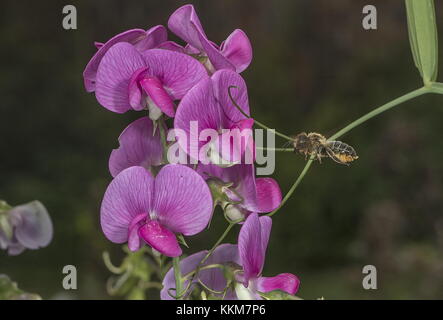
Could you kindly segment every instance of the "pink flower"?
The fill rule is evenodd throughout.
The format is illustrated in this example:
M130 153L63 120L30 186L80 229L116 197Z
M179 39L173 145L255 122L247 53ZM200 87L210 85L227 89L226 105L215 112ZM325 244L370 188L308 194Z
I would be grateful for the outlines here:
M98 50L87 64L83 73L85 89L89 92L95 91L96 83L96 75L98 67L103 57L110 48L115 44L121 42L126 42L131 44L140 52L154 48L161 44L167 40L167 32L164 26L158 25L146 31L141 29L133 29L120 33L109 40L105 43L100 43L96 42L95 44Z
M236 85L236 90L232 90L234 99L243 109L244 113L249 114L249 108L246 84L240 75L230 70L220 70L213 74L211 78L203 79L186 94L180 102L174 122L174 127L185 134L177 136L178 143L192 158L217 164L224 163L231 165L239 163L248 151L252 158L253 143L252 132L253 120L244 116L233 104L228 94L228 88ZM208 136L206 141L200 137L210 131L214 136ZM194 131L192 124L197 125Z
M142 239L150 246L166 256L173 257L179 256L183 253L174 234L181 234L188 236L197 234L207 226L212 214L212 198L208 186L200 175L188 167L181 165L165 165L155 177L144 168L135 166L124 170L117 175L107 188L101 207L101 226L106 237L111 241L117 243L127 243L130 250L135 251L140 249Z
M237 297L240 299L260 299L259 292L268 292L276 290L280 290L292 295L294 295L298 290L300 282L298 278L294 275L289 273L285 273L272 277L262 277L262 271L265 260L266 251L269 239L272 223L271 217L263 216L259 218L257 214L253 213L246 220L240 231L238 242L238 247L241 264L243 268L243 273L238 274L237 279L242 285L237 285L236 288Z
M34 250L39 248L48 246L52 239L53 235L53 227L51 219L44 205L38 201L32 201L32 202L14 207L5 211L0 211L0 249L7 249L9 255L17 255L21 253L26 249Z
M109 161L109 169L112 176L114 177L123 170L132 166L141 166L149 170L153 166L157 166L161 164L162 160L162 155L163 149L160 138L159 129L154 133L154 126L152 121L147 117L143 117L131 123L131 124L124 129L119 138L120 147L112 151Z
M224 208L229 218L235 220L247 217L251 212L262 213L270 212L277 208L281 204L282 196L280 188L277 182L272 178L267 177L260 178L256 178L255 173L255 168L253 164L240 164L225 168L214 165L205 165L199 164L197 171L202 174L205 179L219 188L221 193L225 196L224 200L217 199Z
M219 47L208 39L193 6L189 4L181 7L172 14L168 22L168 28L179 37L189 44L183 51L202 57L206 57L209 61L208 69L213 72L216 70L226 69L235 71L239 73L245 70L251 62L252 58L252 49L251 44L247 36L242 30L238 29L234 30L223 43ZM170 44L166 46L168 49L177 50L177 45Z
M201 80L207 77L207 73L201 63L189 56L181 53L160 49L147 50L141 53L132 44L121 42L112 46L103 57L98 67L96 81L96 98L102 106L116 113L123 113L131 109L138 110L149 109L151 119L156 120L163 113L170 117L174 117L175 113L174 100L180 99L196 84Z
M221 264L227 266L238 266L235 275L236 284L232 287L227 287L227 283L222 271L218 268L213 268L200 271L194 281L200 280L209 288L214 291L222 291L227 288L225 299L261 299L260 293L264 293L276 290L280 290L289 294L294 295L298 290L300 282L297 276L290 273L283 273L273 277L263 277L262 272L272 224L271 218L267 216L258 217L257 213L251 213L241 228L238 240L238 245L226 244L222 244L215 249L213 255L202 265ZM181 273L184 275L196 269L208 251L203 251L192 255L182 260L180 264ZM175 283L173 270L171 268L166 275L163 281L163 287L161 294L161 299L173 299L167 291L175 287ZM185 282L185 287L189 284Z

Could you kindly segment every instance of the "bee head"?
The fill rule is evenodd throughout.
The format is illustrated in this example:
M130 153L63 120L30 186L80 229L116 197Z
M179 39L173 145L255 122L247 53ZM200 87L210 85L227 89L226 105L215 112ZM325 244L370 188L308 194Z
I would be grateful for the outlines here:
M303 132L295 136L294 140L293 145L295 149L302 150L308 148L309 144L310 144L310 140L308 136L305 132Z

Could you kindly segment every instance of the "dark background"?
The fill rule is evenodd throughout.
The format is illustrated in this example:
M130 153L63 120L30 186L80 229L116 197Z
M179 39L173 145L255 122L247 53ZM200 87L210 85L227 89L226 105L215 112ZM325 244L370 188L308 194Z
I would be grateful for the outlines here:
M235 28L242 28L251 39L254 51L253 64L242 74L248 84L251 109L255 118L290 135L303 131L318 131L328 136L370 110L421 85L421 79L414 65L409 47L404 1L309 0L253 1L216 0L196 1L9 1L0 3L0 197L15 205L39 198L47 207L55 225L55 235L50 247L11 258L0 251L0 273L6 273L25 290L40 293L44 298L67 297L83 299L108 297L104 283L110 274L103 265L101 254L107 249L115 261L122 257L120 246L105 240L99 224L99 207L104 190L111 179L107 166L109 152L118 146L117 137L125 126L141 115L135 112L118 115L103 109L92 95L83 90L82 70L95 51L93 41L105 41L121 31L137 27L145 29L158 24L166 24L170 14L184 3L194 3L208 37L219 44ZM275 217L264 274L269 276L284 272L296 273L302 282L299 294L302 298L352 299L443 298L443 157L442 136L443 96L426 95L409 102L351 131L342 139L355 147L361 158L350 167L339 166L330 161L314 165L287 205ZM289 153L278 154L275 176L285 193L306 163L302 157ZM210 230L188 239L193 251L211 247L226 226L219 214ZM78 291L65 292L61 286L63 265L74 264L78 270ZM361 27L362 9L365 4L375 4L378 10L378 30L366 31ZM374 264L378 271L378 290L364 290L361 285L363 265ZM62 29L62 7L74 3L78 12L78 30ZM443 3L436 0L437 22L443 36ZM237 228L228 241L236 241ZM278 147L285 141L277 140Z

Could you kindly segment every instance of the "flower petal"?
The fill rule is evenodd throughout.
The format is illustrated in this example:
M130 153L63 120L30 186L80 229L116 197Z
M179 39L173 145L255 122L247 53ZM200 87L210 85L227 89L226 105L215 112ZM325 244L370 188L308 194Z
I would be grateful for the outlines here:
M101 207L101 226L106 237L111 241L117 243L125 243L128 239L128 230L130 225L134 218L140 214L149 213L151 206L151 202L154 185L154 177L144 168L135 166L124 170L119 173L110 184L107 189L104 196Z
M259 218L256 213L251 213L246 220L240 231L238 243L240 258L241 259L244 272L244 283L246 287L250 280L259 277L262 271L263 265L264 265L265 255L272 225L272 221L270 217L264 216Z
M15 256L21 254L25 249L26 248L15 239L15 241L13 241L9 244L8 249L8 255Z
M260 222L257 213L253 213L248 216L240 231L238 242L239 252L244 272L244 283L246 287L252 277L252 279L259 277L263 268L265 256L265 252L263 249L261 234L262 234Z
M198 34L201 46L209 59L212 65L215 70L223 70L223 69L235 71L235 66L222 54L220 50L215 44L210 41L203 34L199 33Z
M171 96L175 100L181 99L189 90L201 80L208 76L204 66L197 60L183 53L160 49L152 49L143 52L143 57L148 68L149 66L147 74L149 76L158 78L161 82L165 89Z
M238 164L230 167L224 168L211 164L207 165L199 164L197 170L206 179L213 177L219 178L221 180L225 183L230 183L234 184L229 188L234 190L242 198L238 199L235 195L228 193L227 195L234 201L242 201L240 206L249 211L253 212L257 212L257 195L255 173L255 169L253 164Z
M184 48L180 45L173 41L166 41L156 47L157 48L167 50L174 51L182 53L186 53Z
M236 29L231 33L221 46L221 53L235 66L237 74L243 71L248 67L252 60L252 47L248 37L242 30Z
M158 78L154 77L148 77L141 80L140 85L158 108L169 117L174 117L175 113L174 105L173 101L169 95L164 89L162 84Z
M259 219L261 227L261 239L263 255L265 255L267 248L270 236L270 234L272 226L272 219L268 216L261 216Z
M165 227L155 220L151 220L144 225L139 229L139 235L153 248L166 256L171 257L176 257L181 255L182 251L179 245L176 237L172 231Z
M146 223L147 218L147 214L143 213L138 215L131 221L131 222L128 229L128 247L132 252L136 251L140 249L141 245L140 237L138 233L139 228L145 223Z
M229 175L231 176L229 181L234 182L234 186L233 186L243 199L242 207L249 211L255 211L257 206L256 207L257 198L256 191L255 168L253 164L240 164L234 167L233 167Z
M297 276L290 273L283 273L273 277L261 277L257 280L256 284L257 286L257 290L261 292L268 292L276 290L280 290L292 295L293 295L299 290L300 281Z
M172 32L185 41L194 47L199 49L201 51L205 51L201 45L200 41L200 37L207 38L204 32L200 21L194 9L193 5L189 4L181 7L176 10L170 17L168 21L168 27Z
M118 140L119 140L120 147L112 151L109 161L109 169L113 178L123 170L132 166L140 166L148 169L152 166L157 166L161 164L162 158L162 146L158 129L153 135L154 129L153 122L147 117L143 117L131 123L121 134Z
M176 233L181 233L185 235L193 235L203 230L208 224L212 214L213 206L212 197L208 186L202 177L196 172L189 167L177 164L170 164L161 169L155 180L155 194L153 206L153 210L158 217L161 224Z
M111 47L101 61L97 71L96 96L99 103L104 107L116 113L123 113L131 109L129 101L129 86L133 73L145 66L145 62L139 52L129 43L123 42L118 43Z
M9 211L10 219L15 228L14 235L20 244L29 249L35 249L47 246L50 242L53 236L53 226L49 215L46 209L40 201L34 201L33 202L15 207Z
M223 112L227 120L226 128L230 128L242 120L248 119L234 105L229 96L229 87L234 86L231 90L231 93L234 100L241 108L243 112L250 115L246 83L240 75L233 71L227 70L221 70L214 73L212 77L214 89L214 94L218 102L223 108ZM251 122L245 122L245 124L251 125Z
M167 31L165 27L161 25L157 25L145 31L145 36L141 38L142 39L138 41L134 43L133 43L136 49L140 52L142 52L149 49L155 48L163 43L167 41Z
M280 206L282 198L281 190L276 180L272 178L257 178L256 181L258 208L258 212L270 212L274 210Z
M186 151L191 156L198 157L198 152L201 147L207 143L204 141L197 141L202 130L209 129L218 130L222 125L221 109L218 104L213 94L212 82L210 78L206 78L200 82L185 95L178 106L174 122L174 127L183 131L186 135L186 139L182 139L178 136L178 141L182 149ZM198 126L195 138L191 133L191 121Z
M244 129L242 130L236 127L231 127L230 129L226 129L222 130L222 134L217 137L214 142L214 148L225 162L230 164L247 163L253 163L254 159L254 155L252 150L254 149L254 144L252 130L250 129ZM218 164L215 161L214 164Z
M129 103L131 107L131 108L137 111L141 111L142 110L146 107L146 102L145 104L142 100L142 96L143 97L141 88L139 82L145 77L147 68L146 66L135 71L132 75L130 81L129 79L128 92Z
M233 263L240 264L240 259L238 250L238 246L233 244L223 244L218 246L204 264L204 265L219 264ZM227 284L226 279L223 272L220 268L213 268L204 270L199 273L199 278L204 284L210 288L215 291L221 291L225 288Z
M125 42L134 43L139 39L145 37L145 31L141 29L132 29L119 34L115 36L109 40L104 44L100 43L95 46L99 49L94 55L88 63L83 73L85 87L88 92L94 92L95 88L96 75L98 67L103 57L108 50L115 44L121 42Z

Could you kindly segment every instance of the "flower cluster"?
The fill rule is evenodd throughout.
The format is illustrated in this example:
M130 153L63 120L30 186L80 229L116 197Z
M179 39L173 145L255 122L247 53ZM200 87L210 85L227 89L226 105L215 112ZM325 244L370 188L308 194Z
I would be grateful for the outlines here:
M270 217L257 215L273 211L280 205L282 197L278 184L273 178L256 178L254 164L242 161L251 149L250 135L243 132L251 129L254 122L250 116L246 83L239 74L248 67L252 59L252 49L248 38L244 32L237 29L219 46L208 39L192 5L185 5L174 12L169 19L167 28L187 43L183 46L168 40L166 28L159 25L147 30L135 29L124 32L103 43L96 43L97 51L86 67L83 75L86 90L95 93L98 102L107 109L116 113L123 113L130 110L143 111L148 114L128 125L119 138L119 148L112 151L109 161L109 169L113 179L105 193L101 208L101 226L106 237L114 243L127 243L130 250L136 251L146 244L166 257L178 257L182 255L183 236L197 235L208 226L216 206L221 206L229 222L243 222L237 245L221 244L203 261L207 251L194 254L182 260L180 266L182 276L193 271L192 279L183 280L188 290L181 296L188 295L195 284L203 284L212 293L223 291L222 298L259 299L266 291L281 290L292 295L297 291L299 282L295 275L282 274L272 278L261 277L272 222ZM164 279L161 297L165 299L171 298L171 289L175 288L175 274L170 270ZM171 150L184 153L187 163L170 161ZM225 271L215 268L199 269L214 263ZM201 138L205 130L210 130L211 134ZM242 107L240 111L233 102ZM197 131L197 140L192 132Z

